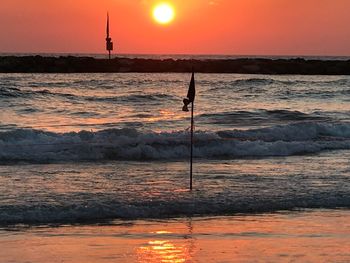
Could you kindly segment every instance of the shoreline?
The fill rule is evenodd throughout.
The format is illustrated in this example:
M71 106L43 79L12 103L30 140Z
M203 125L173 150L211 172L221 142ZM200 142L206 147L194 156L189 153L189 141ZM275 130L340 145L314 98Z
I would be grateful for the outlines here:
M0 253L0 262L25 262L29 261L38 262L104 262L108 261L125 262L164 262L168 261L185 262L248 262L267 259L272 262L291 261L328 261L345 262L350 259L348 248L350 244L350 225L347 223L350 215L349 210L312 209L296 212L273 213L261 215L190 218L181 218L170 220L158 220L116 221L112 224L92 225L69 225L58 227L53 226L10 229L0 229L0 243L3 248Z
M197 59L159 59L131 58L117 57L110 60L90 57L63 56L57 57L46 57L37 55L35 56L4 56L0 57L0 73L184 73L191 72L193 67L197 73L221 73L254 74L287 75L291 74L300 75L350 75L350 60L307 60L303 58L283 59L250 58L228 59L205 59L201 60Z

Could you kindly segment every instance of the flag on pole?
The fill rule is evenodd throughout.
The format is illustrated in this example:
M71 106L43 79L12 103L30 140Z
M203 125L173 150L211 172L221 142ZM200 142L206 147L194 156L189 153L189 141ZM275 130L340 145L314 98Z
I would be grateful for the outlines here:
M192 71L192 75L187 96L183 101L184 105L182 109L184 111L188 112L188 106L189 104L194 102L195 98L195 92L196 94L195 86L194 71Z
M189 110L187 105L191 104L191 135L190 140L191 138L190 151L190 189L192 192L193 186L193 149L194 121L194 102L196 93L195 86L194 71L192 68L192 75L188 91L187 96L183 101L184 105L182 109L182 110L188 112Z

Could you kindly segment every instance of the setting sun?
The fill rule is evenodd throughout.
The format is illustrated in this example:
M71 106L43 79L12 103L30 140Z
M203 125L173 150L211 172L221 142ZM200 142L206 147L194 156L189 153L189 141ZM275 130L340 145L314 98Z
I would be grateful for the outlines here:
M153 17L155 20L157 22L161 24L167 24L171 22L174 18L175 16L175 12L174 7L167 3L161 3L157 5L156 5L153 10Z

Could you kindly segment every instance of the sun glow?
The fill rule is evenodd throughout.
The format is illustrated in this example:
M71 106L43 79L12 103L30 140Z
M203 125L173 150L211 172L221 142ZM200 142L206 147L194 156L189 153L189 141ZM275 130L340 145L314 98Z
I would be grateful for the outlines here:
M157 22L161 24L168 24L174 19L175 15L175 11L173 6L168 3L161 3L157 5L156 5L153 10L153 17L155 20Z

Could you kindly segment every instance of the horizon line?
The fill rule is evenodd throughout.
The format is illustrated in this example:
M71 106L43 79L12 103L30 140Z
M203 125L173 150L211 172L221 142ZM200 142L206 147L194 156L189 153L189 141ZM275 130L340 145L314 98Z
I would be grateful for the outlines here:
M275 54L274 55L268 54L225 54L215 53L217 54L210 53L204 54L206 53L195 53L191 54L185 53L118 53L113 55L113 57L124 56L195 56L205 56L212 57L219 56L226 57L224 56L241 57L350 57L350 55L323 55L317 54L319 55L314 55L306 54L308 55L294 54L283 54L279 55ZM25 54L32 55L99 55L103 56L106 53L82 52L11 52L1 52L0 50L0 55L8 55L6 54L15 55L27 55Z

